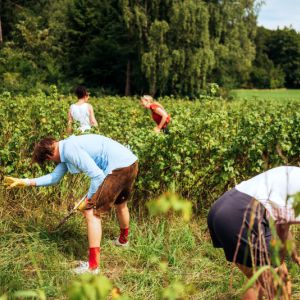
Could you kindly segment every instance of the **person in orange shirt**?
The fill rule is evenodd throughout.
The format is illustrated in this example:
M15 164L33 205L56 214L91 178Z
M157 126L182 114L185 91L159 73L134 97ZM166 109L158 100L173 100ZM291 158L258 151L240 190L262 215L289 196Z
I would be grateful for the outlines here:
M145 95L141 97L141 105L146 108L151 110L153 120L154 120L157 125L154 129L154 131L158 133L162 131L163 133L168 134L169 132L168 127L167 127L171 119L170 115L168 114L161 104L155 101L154 101L153 97L148 95Z

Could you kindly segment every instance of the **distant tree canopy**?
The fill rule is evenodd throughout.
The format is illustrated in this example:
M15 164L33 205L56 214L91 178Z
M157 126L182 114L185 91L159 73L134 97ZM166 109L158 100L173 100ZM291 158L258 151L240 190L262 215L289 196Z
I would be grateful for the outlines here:
M256 22L259 2L255 0L150 0L18 0L0 0L0 79L2 83L0 90L9 90L15 92L25 92L38 88L45 89L52 83L62 87L69 87L81 83L96 89L103 89L111 93L130 94L147 92L156 95L166 94L183 95L193 97L202 93L208 83L215 82L224 87L299 87L300 67L299 33L291 29L273 31L257 27Z
M300 34L293 29L289 28L273 30L269 30L259 26L255 40L256 48L256 55L250 77L250 85L260 88L275 88L279 87L300 88Z

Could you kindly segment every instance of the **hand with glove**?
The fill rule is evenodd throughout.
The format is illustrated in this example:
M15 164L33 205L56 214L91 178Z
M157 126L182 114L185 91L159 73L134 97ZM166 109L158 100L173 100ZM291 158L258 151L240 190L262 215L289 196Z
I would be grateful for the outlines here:
M4 185L8 187L9 188L13 188L15 187L20 188L24 187L29 186L31 185L31 181L28 179L27 178L25 179L16 178L8 176L5 176L4 179Z
M74 208L82 212L84 212L88 202L88 198L86 196L83 200L82 198L78 203L76 203Z
M77 202L71 210L56 227L55 230L56 230L62 226L74 213L78 210L82 212L84 212L88 201L88 199L86 195L82 197L80 201Z

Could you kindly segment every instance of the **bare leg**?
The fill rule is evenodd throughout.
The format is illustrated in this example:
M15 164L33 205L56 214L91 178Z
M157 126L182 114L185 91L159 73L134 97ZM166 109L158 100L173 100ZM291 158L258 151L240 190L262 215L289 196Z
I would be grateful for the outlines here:
M249 288L245 293L242 298L243 300L262 299L264 295L268 295L268 290L272 295L274 292L274 285L273 278L270 272L266 270L260 277L256 283L256 287ZM291 283L287 268L285 262L279 267L274 270L279 274L281 278L284 283L283 290L283 295L279 298L284 300L291 299ZM236 263L238 267L244 274L247 278L251 278L253 274L253 269Z
M130 218L129 211L127 206L127 202L122 203L117 205L115 205L117 216L119 223L121 229L124 229L129 228L129 222Z
M291 299L292 290L290 277L288 271L287 267L284 261L276 270L279 274L281 278L284 283L283 292L283 296L279 299Z
M84 213L87 223L87 231L89 244L89 248L100 247L100 245L102 234L101 219L93 214L93 209L89 209L91 210L86 210Z
M242 297L242 300L253 300L262 299L261 292L261 287L259 283L256 283L256 286L254 287L249 288ZM240 264L236 263L237 266L243 273L248 279L252 277L253 273L253 272L252 268L247 267Z
M258 297L258 293L256 289L254 288L249 288L242 297L241 299L244 300L254 300L259 299Z

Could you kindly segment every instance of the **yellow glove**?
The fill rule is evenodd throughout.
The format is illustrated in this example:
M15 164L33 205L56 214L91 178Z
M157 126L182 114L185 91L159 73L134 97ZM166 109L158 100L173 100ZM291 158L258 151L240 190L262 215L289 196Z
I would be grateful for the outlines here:
M80 205L78 202L75 206L75 208L78 204L77 210L78 208L78 210L83 212L84 211L86 207L88 202L88 198L86 196L83 201L81 199L80 203L81 201Z
M28 179L21 179L8 176L5 176L4 179L4 185L10 188L19 187L17 188L25 187L30 185L30 180Z

